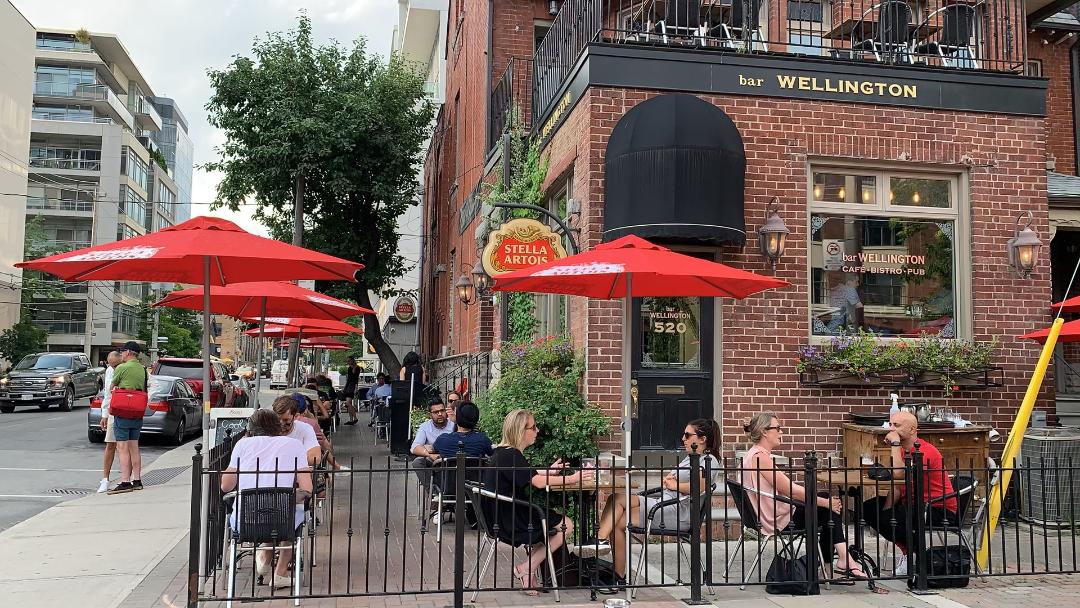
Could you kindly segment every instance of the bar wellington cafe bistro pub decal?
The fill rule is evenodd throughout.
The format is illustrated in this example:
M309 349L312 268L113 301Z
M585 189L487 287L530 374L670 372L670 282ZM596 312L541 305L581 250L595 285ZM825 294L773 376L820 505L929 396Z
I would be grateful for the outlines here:
M553 232L550 227L534 219L518 218L507 222L491 233L482 254L483 267L490 277L563 258L567 255L559 235Z

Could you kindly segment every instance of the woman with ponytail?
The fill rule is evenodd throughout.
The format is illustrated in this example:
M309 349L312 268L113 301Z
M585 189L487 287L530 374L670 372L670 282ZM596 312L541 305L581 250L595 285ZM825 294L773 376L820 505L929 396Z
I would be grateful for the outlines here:
M699 487L703 493L711 486L715 487L721 468L719 453L720 433L718 422L710 419L697 419L688 423L680 439L688 455L662 480L663 490L660 496L629 495L617 494L610 497L606 503L599 520L598 543L585 544L579 549L603 552L613 548L613 564L617 575L624 580L626 571L625 534L627 525L643 526L651 509L660 502L685 497L690 494L690 454L700 454ZM668 504L654 512L651 519L653 528L690 530L690 502L682 499L678 503ZM705 479L706 466L710 472L709 480Z

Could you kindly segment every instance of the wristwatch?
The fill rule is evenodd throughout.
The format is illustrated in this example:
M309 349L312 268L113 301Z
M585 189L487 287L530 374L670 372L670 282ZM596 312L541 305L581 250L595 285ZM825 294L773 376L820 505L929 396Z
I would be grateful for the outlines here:
M897 441L893 441L888 443L893 447L899 447L901 446L901 442Z

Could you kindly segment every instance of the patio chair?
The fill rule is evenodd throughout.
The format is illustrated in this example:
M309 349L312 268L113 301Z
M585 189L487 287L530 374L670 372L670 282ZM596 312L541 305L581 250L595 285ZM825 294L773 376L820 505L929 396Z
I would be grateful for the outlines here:
M959 537L961 544L973 553L975 548L971 540L973 537L966 532L964 523L974 492L978 486L978 481L974 477L963 475L956 475L952 481L954 491L939 497L932 498L927 504L925 513L926 521L930 522L930 509L943 504L952 497L957 499L957 519L955 523L947 521L939 524L930 524L930 532L936 532L942 545L947 545L947 533L954 533ZM976 572L979 573L979 567L975 562ZM973 527L979 523L973 522Z
M476 513L477 524L481 532L481 543L478 549L476 562L465 578L465 589L469 588L479 567L479 575L476 579L477 585L469 602L475 602L480 590L479 581L483 579L500 542L508 544L514 549L523 548L528 552L532 546L527 544L512 544L497 535L497 528L486 517L482 505L490 504L494 513L498 508L517 509L530 509L535 511L535 519L540 522L544 539L548 538L547 522L542 509L525 500L500 494L484 488L480 483L466 482L467 491L471 494ZM560 598L553 556L548 544L545 540L546 563L549 570L556 602L561 602Z
M760 46L761 50L768 51L768 46L762 35L760 19L762 0L731 0L730 23L721 23L714 26L709 30L709 35L719 37L721 41L721 45L733 49L738 49L740 45L747 50L754 50L754 46Z
M806 538L805 530L796 528L788 527L773 534L764 533L754 508L750 494L795 506L802 506L802 503L780 496L757 490L749 489L739 482L731 479L725 480L728 493L741 517L742 531L739 540L726 565L725 576L726 582L735 559L742 550L745 559L745 550L746 530L751 530L756 533L759 543L755 556L748 571L743 572L740 590L745 590L747 582L756 570L769 542L772 541L778 545L777 555L785 555L792 559L797 559ZM824 557L819 546L814 542L815 548L818 552L818 564L823 579L827 580Z
M664 45L670 43L669 37L695 41L704 45L704 33L701 22L701 0L669 0L664 17L656 20L653 27L655 32L659 34Z
M634 588L631 593L631 598L636 597L638 579L645 565L646 550L649 536L676 539L677 549L680 556L685 562L688 568L693 568L689 555L684 549L684 543L692 543L692 532L695 527L700 529L710 508L708 501L713 492L705 492L699 498L699 519L695 522L691 522L689 529L681 530L677 527L673 529L661 527L654 527L652 520L654 514L667 506L684 503L688 504L691 499L689 495L663 500L651 507L646 515L646 522L644 526L630 524L628 527L630 534L643 536L639 556L631 584ZM639 496L649 496L663 493L663 487L639 492ZM708 573L705 560L701 560L701 567L704 581L708 579ZM706 583L706 587L709 594L714 594L713 588ZM714 486L711 491L716 491Z
M910 26L913 20L912 8L903 0L886 0L864 11L852 32L851 49L856 50L867 51L872 53L877 61L882 61L882 53L889 58L898 57L901 62L910 62ZM877 19L873 22L871 36L864 38L860 38L868 17L876 11Z
M457 457L453 456L439 459L432 467L431 482L429 486L430 498L422 503L426 505L435 504L435 508L437 531L437 542L441 544L443 537L443 511L446 506L456 504L456 477ZM488 459L484 457L477 457L465 456L466 483L479 483L482 475L488 464ZM467 494L464 498L469 509L474 513L478 510ZM462 521L455 524L462 525Z
M391 411L389 398L380 398L375 400L372 410L372 414L374 422L375 445L378 445L380 436L384 437L388 446L390 445L391 427Z
M913 51L918 54L937 54L946 67L968 67L979 70L979 64L970 41L975 34L976 14L976 5L959 3L945 6L929 14L916 31L924 31L935 17L940 14L941 26L937 39L924 41L914 47ZM961 54L966 52L966 56Z
M229 558L227 584L228 597L235 596L238 551L251 551L253 557L259 551L270 551L283 548L293 548L292 595L299 596L302 567L303 525L295 526L296 489L292 488L267 487L242 490L226 494L225 499L237 498L239 509L236 519L237 527L233 528L230 520L228 532L229 540ZM231 608L233 601L227 600L225 608ZM298 596L294 601L294 605L299 606L300 602ZM271 586L273 579L273 566L271 562ZM259 545L272 545L265 548Z

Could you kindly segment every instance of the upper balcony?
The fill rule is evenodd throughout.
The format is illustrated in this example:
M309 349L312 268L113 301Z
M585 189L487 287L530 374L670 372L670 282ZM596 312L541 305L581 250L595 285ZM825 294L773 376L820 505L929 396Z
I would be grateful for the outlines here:
M394 51L425 74L425 94L433 104L443 104L445 94L445 42L449 5L449 0L409 0L405 2L399 2L399 17L393 43Z
M600 81L610 86L675 88L696 77L695 90L769 94L769 89L803 89L812 93L863 94L868 102L876 96L863 89L883 83L844 78L870 74L920 80L989 82L987 75L1023 75L1026 63L1026 3L1022 0L752 0L565 0L551 27L534 53L532 121L535 126L556 107L581 73L592 85ZM604 46L605 61L617 56L634 60L633 69L606 70L604 75L578 67L583 57ZM717 81L742 74L757 84L732 90L732 85ZM799 77L804 69L818 77ZM724 66L740 66L736 71L719 69ZM901 87L899 97L907 97L908 89Z
M117 95L108 87L102 84L92 83L48 82L39 80L35 83L34 96L36 101L61 104L77 102L81 105L92 106L96 111L124 124L130 129L134 128L134 117Z
M140 95L136 100L129 108L133 112L138 128L153 131L160 131L163 125L161 116L154 107L152 103L144 97Z

